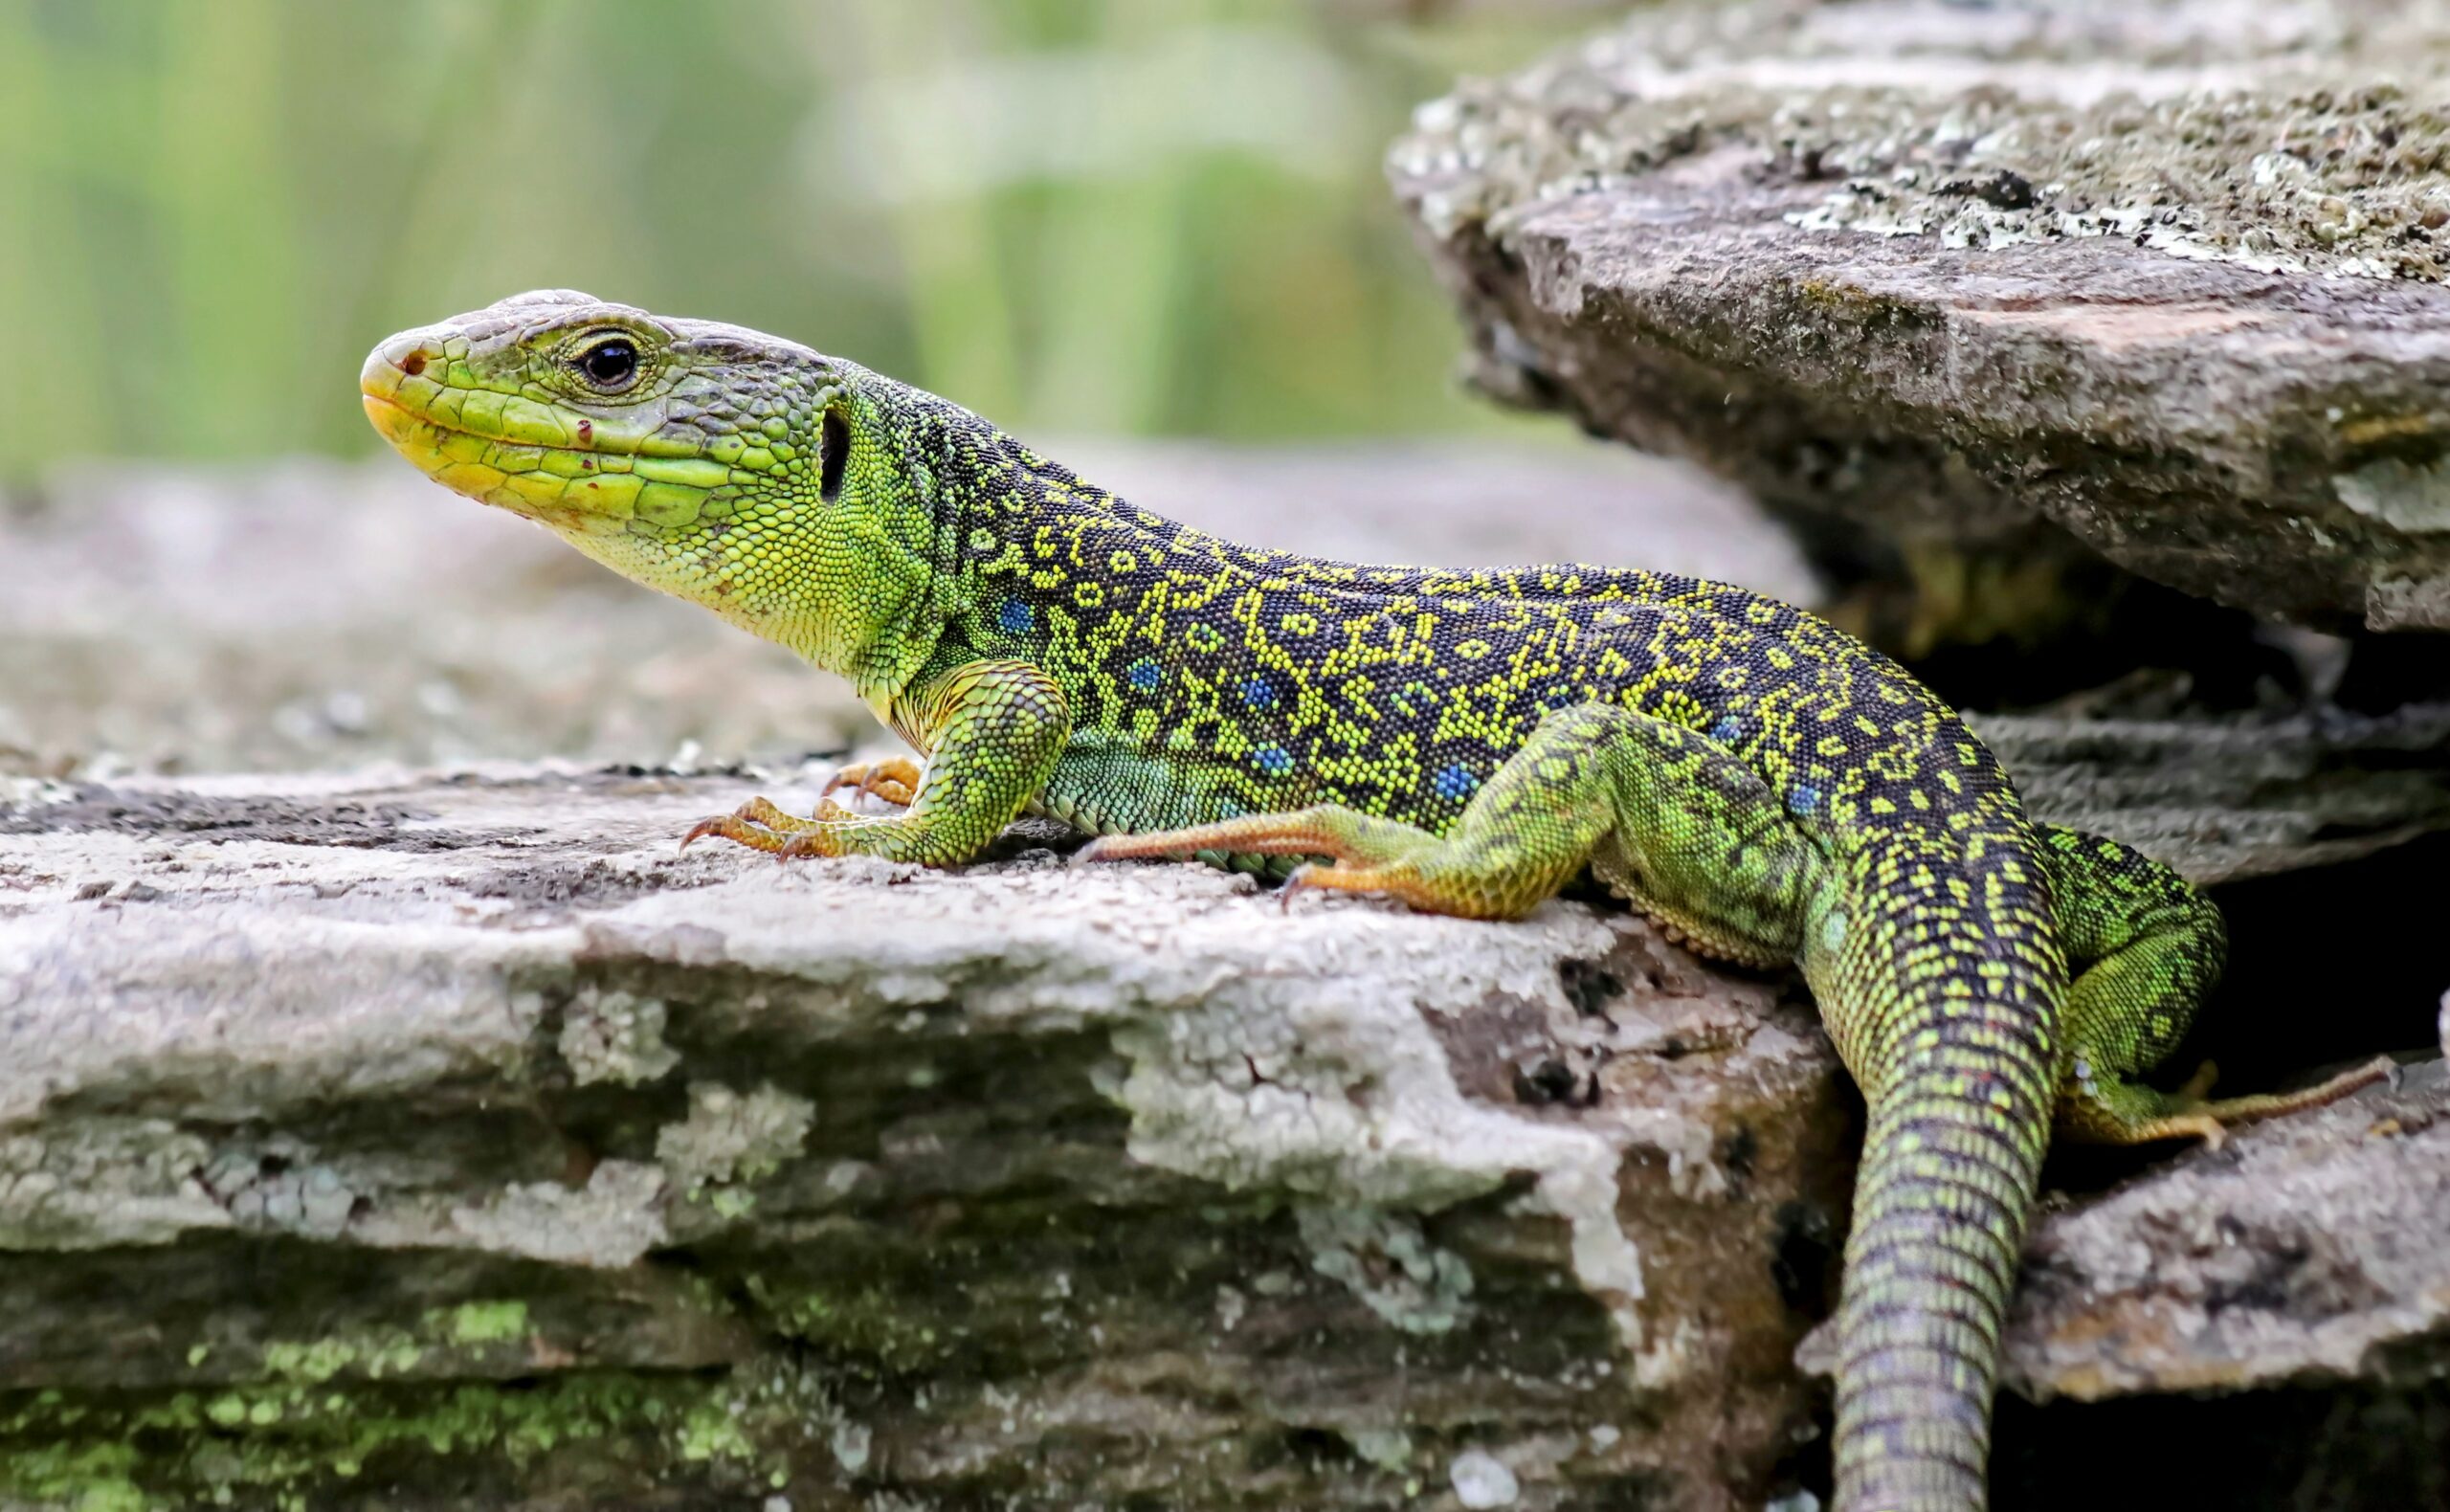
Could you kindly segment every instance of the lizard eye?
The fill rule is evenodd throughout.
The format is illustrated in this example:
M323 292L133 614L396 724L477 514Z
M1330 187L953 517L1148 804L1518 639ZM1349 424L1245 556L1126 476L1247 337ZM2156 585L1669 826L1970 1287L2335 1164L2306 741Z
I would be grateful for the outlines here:
M605 392L619 392L635 382L637 372L637 353L634 342L626 336L614 335L596 341L574 358L572 365L590 386Z

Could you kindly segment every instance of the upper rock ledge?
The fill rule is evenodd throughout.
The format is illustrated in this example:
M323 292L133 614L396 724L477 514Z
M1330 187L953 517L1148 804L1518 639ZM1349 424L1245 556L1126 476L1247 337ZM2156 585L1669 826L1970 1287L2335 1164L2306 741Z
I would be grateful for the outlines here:
M2450 629L2450 320L2448 6L2232 0L1996 9L1915 0L1659 7L1566 56L1425 105L1390 160L1397 189L1474 325L1488 387L1570 409L1595 431L1712 462L1807 527L1824 560L1861 559L1860 522L1881 526L1889 554L1871 570L1928 580L1932 554L1966 551L2021 564L2000 586L2046 589L2067 532L2131 571L2253 611L2328 629Z

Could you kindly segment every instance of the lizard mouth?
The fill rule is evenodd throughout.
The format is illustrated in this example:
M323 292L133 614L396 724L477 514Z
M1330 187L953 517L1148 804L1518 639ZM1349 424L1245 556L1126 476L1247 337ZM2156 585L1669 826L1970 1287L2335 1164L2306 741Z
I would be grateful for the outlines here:
M362 395L362 405L371 425L394 450L435 482L485 504L500 507L568 534L618 527L627 511L591 505L591 495L602 493L591 477L582 481L554 478L539 470L513 471L501 455L509 442L444 425L390 399L369 393ZM539 459L548 450L568 455L568 449L533 447L523 449Z
M588 446L553 445L447 423L399 401L399 386L417 377L379 349L368 363L362 386L361 404L371 426L396 452L435 481L468 498L526 517L568 535L621 529L633 514L641 480L622 475L630 457L601 458ZM581 419L576 427L580 439L592 442L592 423Z
M639 531L665 535L694 526L731 482L730 469L706 457L648 456L602 442L626 439L601 433L593 420L521 399L502 400L505 423L489 427L446 421L403 400L403 385L433 382L408 370L383 347L368 362L360 399L370 424L400 455L435 481L461 495L538 522L572 538ZM507 415L510 403L526 407L524 415Z
M578 422L580 445L569 445L532 441L501 433L444 422L391 398L368 392L361 395L363 408L374 430L403 453L438 452L444 443L456 439L481 443L485 446L594 458L602 455L592 444L592 423L583 418Z
M373 428L395 444L426 442L433 436L467 437L495 446L567 453L629 452L624 436L609 433L599 436L593 420L525 396L490 389L456 389L436 380L435 369L445 367L436 329L405 332L386 340L370 351L361 369L361 396Z
M369 392L362 394L362 404L368 419L377 433L396 448L405 452L429 437L449 434L447 429L390 399Z

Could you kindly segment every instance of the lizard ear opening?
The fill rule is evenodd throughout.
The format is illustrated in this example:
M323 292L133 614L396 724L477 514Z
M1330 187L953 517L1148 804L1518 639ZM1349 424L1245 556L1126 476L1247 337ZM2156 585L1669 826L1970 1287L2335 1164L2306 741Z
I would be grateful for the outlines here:
M842 483L851 439L847 425L836 411L830 409L823 413L820 426L819 450L819 490L821 501L830 504L837 499Z

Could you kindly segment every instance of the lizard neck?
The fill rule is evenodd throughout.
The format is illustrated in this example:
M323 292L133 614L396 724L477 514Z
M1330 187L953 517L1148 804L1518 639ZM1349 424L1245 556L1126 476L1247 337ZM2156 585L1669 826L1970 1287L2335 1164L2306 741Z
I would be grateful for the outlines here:
M894 501L867 505L877 556L862 592L894 595L890 612L871 614L847 627L861 638L832 653L856 656L858 665L844 668L883 717L896 696L957 663L988 656L1036 657L1052 626L1037 599L1087 611L1109 579L1128 578L1133 547L1150 546L1178 567L1194 564L1213 583L1272 564L1302 561L1288 553L1241 547L1125 502L963 408L924 390L868 374L861 386L893 476L880 490Z
M973 470L953 417L984 423L922 391L862 370L837 399L847 451L837 490L810 537L825 544L789 614L757 629L821 668L846 678L880 718L922 677L937 655L956 606L957 523L972 490Z

